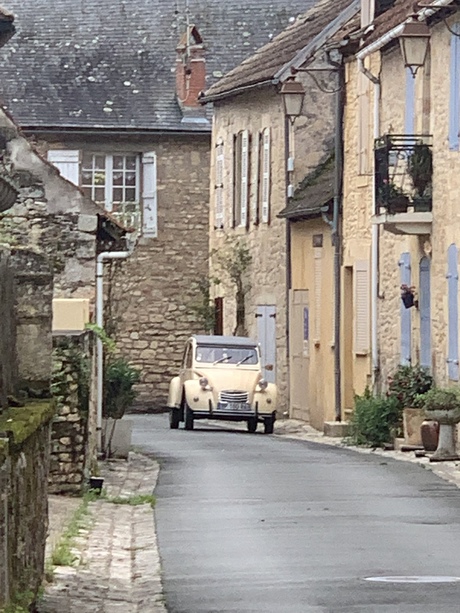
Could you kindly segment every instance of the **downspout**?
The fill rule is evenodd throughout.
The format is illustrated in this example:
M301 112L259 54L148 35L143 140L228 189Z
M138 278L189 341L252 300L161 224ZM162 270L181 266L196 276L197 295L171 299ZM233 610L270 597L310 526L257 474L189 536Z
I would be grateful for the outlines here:
M292 285L292 275L291 252L292 243L291 242L291 223L289 218L286 218L286 294L285 298L286 302L286 357L289 371L290 351L290 297ZM288 201L288 187L290 183L290 178L288 168L288 161L290 154L290 120L286 115L285 120L285 202L287 207ZM290 417L291 400L290 397L290 386L287 387L287 398L288 416Z
M335 418L337 422L342 421L341 352L341 254L342 250L341 231L341 221L340 217L341 211L342 182L343 168L343 122L344 100L344 67L341 63L337 65L338 79L335 109L335 159L332 237L334 249L334 380L335 402Z
M104 262L108 260L119 259L125 259L132 254L128 251L114 251L112 252L102 252L97 256L96 277L96 324L99 328L103 328L104 321L103 286ZM96 371L97 389L96 393L97 431L97 448L100 453L102 450L102 420L103 398L103 383L104 379L103 366L103 344L100 336L97 336L96 347Z
M380 232L378 224L372 224L371 253L371 342L372 364L372 382L373 392L377 393L378 381L380 368L378 338L378 308L379 274L379 242ZM374 125L374 142L380 135L380 99L381 87L379 78L372 74L364 65L364 59L358 58L358 62L359 70L374 84L374 117L373 121ZM375 172L374 170L372 185L372 211L375 215L376 205Z

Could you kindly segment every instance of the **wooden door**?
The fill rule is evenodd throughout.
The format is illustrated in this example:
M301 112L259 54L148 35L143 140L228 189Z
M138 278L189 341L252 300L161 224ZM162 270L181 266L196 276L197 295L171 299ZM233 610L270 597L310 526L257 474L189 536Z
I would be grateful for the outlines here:
M290 411L291 418L309 421L308 383L309 375L309 359L310 325L309 297L308 290L291 290L290 295L290 401L291 404Z

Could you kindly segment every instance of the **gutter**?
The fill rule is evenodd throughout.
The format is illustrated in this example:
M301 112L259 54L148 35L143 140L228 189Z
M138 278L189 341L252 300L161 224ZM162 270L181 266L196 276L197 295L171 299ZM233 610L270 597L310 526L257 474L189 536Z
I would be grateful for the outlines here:
M94 128L81 128L76 126L48 127L21 126L21 130L25 135L42 134L55 134L62 135L63 133L90 136L112 135L121 136L131 136L135 135L146 136L158 135L163 136L200 136L209 137L212 131L211 124L207 130L181 130L173 129L169 130L157 129L115 128L106 127Z
M366 57L379 50L400 36L405 26L411 19L410 16L402 23L395 27L380 38L361 50L356 55L358 61L362 60ZM454 0L435 0L430 8L424 8L415 13L420 21L425 20L436 13L438 9L451 5Z
M200 98L200 103L204 105L205 104L221 100L251 91L257 89L278 84L272 79L254 83L234 88L220 93L214 94L207 96L205 95Z

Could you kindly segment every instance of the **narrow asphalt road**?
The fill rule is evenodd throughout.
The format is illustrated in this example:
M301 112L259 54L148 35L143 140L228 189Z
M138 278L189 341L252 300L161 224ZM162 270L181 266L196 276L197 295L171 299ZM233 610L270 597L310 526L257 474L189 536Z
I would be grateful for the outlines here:
M257 434L253 435L210 428L199 422L195 431L169 430L166 416L134 416L134 445L156 456L161 462L156 514L165 593L169 613L397 613L460 613L460 582L390 583L367 581L369 577L413 577L440 576L460 578L460 490L418 466L336 448Z

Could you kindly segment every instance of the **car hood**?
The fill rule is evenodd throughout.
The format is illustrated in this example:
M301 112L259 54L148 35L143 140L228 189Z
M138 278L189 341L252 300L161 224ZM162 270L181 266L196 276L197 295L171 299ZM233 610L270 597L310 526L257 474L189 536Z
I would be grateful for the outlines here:
M246 391L249 395L249 401L252 402L253 395L256 385L261 378L261 374L259 370L251 369L245 369L242 367L238 367L230 369L217 369L215 367L207 369L205 368L200 368L195 371L199 375L207 378L212 389L215 402L218 402L219 393L223 391Z

